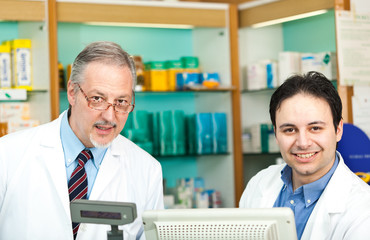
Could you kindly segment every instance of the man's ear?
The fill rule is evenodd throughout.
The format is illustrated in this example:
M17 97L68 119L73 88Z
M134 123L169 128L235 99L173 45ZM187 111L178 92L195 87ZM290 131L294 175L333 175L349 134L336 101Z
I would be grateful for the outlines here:
M67 86L67 95L69 103L69 104L73 106L75 102L76 96L75 90L74 89L74 85L71 80L69 80Z
M341 139L343 134L343 118L339 123L336 130L336 140L338 143Z

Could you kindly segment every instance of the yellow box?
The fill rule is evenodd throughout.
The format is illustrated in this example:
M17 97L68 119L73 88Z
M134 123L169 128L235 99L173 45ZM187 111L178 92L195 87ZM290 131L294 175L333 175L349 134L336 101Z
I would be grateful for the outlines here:
M168 79L168 83L169 87L168 85L170 91L176 91L177 82L176 75L178 73L182 73L183 71L183 69L168 69L167 71Z
M168 91L169 89L167 74L167 71L165 70L152 69L153 70L150 70L151 89L153 91Z
M169 86L168 82L167 73L165 66L165 62L159 61L148 62L147 68L149 69L150 89L152 91L167 91L169 90Z
M31 40L27 39L16 39L11 41L11 45L13 73L13 83L15 88L20 88L30 90L32 90L33 85L32 72L31 44Z

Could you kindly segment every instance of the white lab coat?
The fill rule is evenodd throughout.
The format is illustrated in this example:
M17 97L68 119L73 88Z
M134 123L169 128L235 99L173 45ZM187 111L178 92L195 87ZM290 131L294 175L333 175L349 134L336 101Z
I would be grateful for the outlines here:
M309 218L303 233L301 240L319 240L324 239L339 240L343 239L348 240L370 239L370 187L350 170L344 163L341 155L339 165L330 180L327 186L322 194ZM279 194L283 184L281 178L281 171L286 164L281 165L273 165L261 171L250 180L242 196L239 204L241 208L261 208L272 207Z
M8 135L0 139L0 240L6 240L10 239L21 240L52 239L73 240L65 162L60 136L60 124L63 113L57 120L32 129ZM137 217L134 223L124 226L124 240L135 239L142 234L141 239L144 239L141 216L144 210L153 209L163 209L163 192L161 167L158 161L120 134L112 143L108 149L102 163L89 199L94 200L129 202L137 203ZM107 230L111 230L109 225L80 224L77 240L99 240L107 238Z

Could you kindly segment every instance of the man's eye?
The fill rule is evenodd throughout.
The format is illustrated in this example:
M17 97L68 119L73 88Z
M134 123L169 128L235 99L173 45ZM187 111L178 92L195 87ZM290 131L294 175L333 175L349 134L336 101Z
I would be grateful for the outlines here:
M315 126L311 128L313 131L318 131L322 128L320 127Z
M284 129L283 132L288 133L293 133L294 131L294 129L292 128L286 128L288 129Z
M128 105L128 102L124 99L117 99L116 101L117 105Z
M90 101L97 102L104 102L104 98L98 96L94 96L90 98L92 100Z

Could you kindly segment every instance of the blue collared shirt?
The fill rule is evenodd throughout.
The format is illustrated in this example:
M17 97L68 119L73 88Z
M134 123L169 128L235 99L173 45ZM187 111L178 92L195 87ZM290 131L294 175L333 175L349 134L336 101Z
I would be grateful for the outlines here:
M330 179L338 165L339 159L337 155L336 155L334 164L328 173L316 181L302 186L297 189L293 192L292 177L292 169L287 164L281 172L281 178L284 183L279 195L276 200L273 207L288 207L292 209L294 213L297 233L298 239L302 239L301 238L307 222L317 202L328 183Z
M68 120L68 116L67 111L62 118L60 132L62 145L64 153L66 172L67 182L69 182L70 177L72 173L76 167L78 163L76 159L79 154L85 147L77 137L70 127ZM90 195L92 189L102 161L107 150L107 148L89 148L92 153L93 157L93 161L89 160L85 165L85 170L87 175L88 183L88 188L87 199L89 199Z

